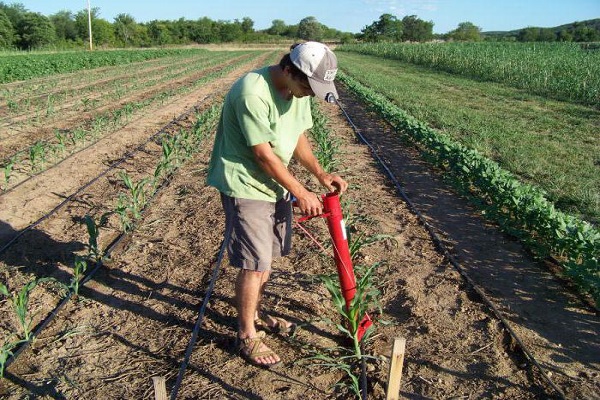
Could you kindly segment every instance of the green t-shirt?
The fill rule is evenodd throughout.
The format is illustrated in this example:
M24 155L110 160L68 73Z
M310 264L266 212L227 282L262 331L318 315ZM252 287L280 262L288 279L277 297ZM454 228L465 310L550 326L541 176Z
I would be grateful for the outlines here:
M276 92L270 76L268 66L249 73L235 82L225 99L216 135L208 172L207 183L228 196L240 198L270 201L276 201L284 196L287 191L263 171L256 161L251 146L269 142L274 152L287 167L295 149L300 135L312 126L312 119L309 97L284 99Z

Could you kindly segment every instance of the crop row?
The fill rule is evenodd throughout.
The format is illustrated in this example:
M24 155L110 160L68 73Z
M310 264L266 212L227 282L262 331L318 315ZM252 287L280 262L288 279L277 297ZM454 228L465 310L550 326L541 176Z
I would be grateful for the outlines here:
M5 365L15 349L35 339L33 325L36 314L29 308L29 300L33 291L40 283L49 282L55 284L47 290L64 295L66 300L78 295L80 284L88 278L85 274L92 265L100 265L106 253L100 248L98 240L101 227L108 222L110 215L116 215L120 223L120 232L127 233L132 230L136 222L142 215L142 211L161 186L170 179L176 170L199 149L208 133L214 130L219 112L219 105L214 105L197 116L195 124L189 129L182 129L174 134L164 134L158 138L162 147L161 155L151 175L136 180L125 171L121 171L117 174L126 190L119 193L115 207L101 216L98 222L87 214L82 220L86 225L88 236L85 254L76 255L72 262L73 272L69 283L58 282L50 278L37 278L29 281L19 288L8 286L0 282L0 294L7 298L13 310L17 325L14 331L8 332L0 349L0 378L3 374Z
M170 63L157 70L152 65L149 72L141 65L135 74L129 73L123 76L115 76L115 71L105 71L101 81L98 77L83 87L64 86L55 92L45 93L30 91L26 97L16 98L7 93L6 98L8 114L14 116L26 113L30 118L37 120L41 114L48 116L62 108L61 103L82 99L75 106L82 106L86 111L93 106L97 106L101 97L107 97L113 101L118 100L128 92L144 87L151 86L159 82L164 82L188 74L192 71L198 71L219 63L230 57L226 54L219 54L212 57L204 54L200 54L193 57L180 60L169 57Z
M4 83L44 76L106 66L113 66L148 60L157 58L173 56L191 52L208 52L202 49L151 49L147 50L127 50L113 51L75 52L51 54L32 54L0 56L0 83Z
M586 51L576 44L568 43L489 43L433 43L413 44L391 43L350 44L338 47L335 51L348 51L394 59L425 66L435 69L488 81L503 83L538 95L596 106L600 106L600 52Z
M83 145L93 143L103 136L107 131L116 129L129 121L134 112L144 109L156 102L163 102L172 97L189 91L209 81L225 75L243 63L248 62L247 58L215 71L187 85L162 91L139 102L129 102L116 109L101 115L97 115L93 120L71 130L67 131L55 131L55 135L52 140L36 142L27 149L16 153L4 159L0 165L3 171L4 180L3 184L4 190L16 184L15 180L11 180L14 171L18 168L30 174L36 174L48 167L47 161L52 160L52 164L64 159L66 155L75 151Z
M402 132L419 145L426 158L436 165L447 171L457 186L466 192L472 193L487 217L497 222L502 228L521 239L537 254L541 257L553 256L558 258L563 268L564 274L576 283L581 292L589 294L594 298L596 304L600 305L600 232L590 224L575 217L558 211L539 189L521 182L495 162L483 156L476 151L456 142L446 135L431 128L409 115L382 95L363 85L353 78L342 72L338 78L351 90L383 116L398 132Z

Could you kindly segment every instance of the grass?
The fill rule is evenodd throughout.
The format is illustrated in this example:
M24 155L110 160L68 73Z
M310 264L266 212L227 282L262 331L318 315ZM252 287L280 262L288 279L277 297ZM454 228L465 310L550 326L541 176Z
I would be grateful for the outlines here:
M411 115L470 147L474 148L517 175L520 179L543 189L559 209L576 215L597 225L600 217L600 111L590 107L552 100L528 94L520 90L493 83L481 82L397 61L350 53L340 52L337 56L343 69L360 81L386 96Z

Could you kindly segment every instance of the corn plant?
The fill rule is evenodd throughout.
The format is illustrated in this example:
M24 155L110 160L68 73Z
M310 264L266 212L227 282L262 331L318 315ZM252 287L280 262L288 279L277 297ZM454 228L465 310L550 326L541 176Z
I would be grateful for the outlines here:
M7 190L10 178L11 177L14 166L16 160L16 156L13 156L7 160L3 166L4 178L4 190Z
M107 213L102 215L98 224L96 222L91 216L87 215L84 218L84 222L86 226L88 234L88 258L97 262L101 260L103 256L102 252L98 245L99 229L102 226L106 223L109 214Z
M62 154L64 154L66 146L66 135L59 130L55 128L55 137L57 141L56 145L54 146L55 154L59 152Z
M130 232L133 228L133 222L130 217L129 212L129 200L126 194L120 193L117 201L117 205L114 211L119 217L120 222L123 232Z
M380 293L374 283L374 272L379 263L376 263L367 268L357 267L357 275L356 292L348 307L340 289L338 275L319 275L319 278L323 283L327 289L338 312L342 317L344 324L337 323L336 327L352 341L355 357L360 360L362 356L358 334L358 330L359 324L365 316L368 310L380 307L378 297ZM372 325L363 336L361 340L367 340L374 329Z
M125 172L121 170L120 176L123 181L125 185L129 190L130 200L129 210L131 211L134 220L141 218L141 213L146 203L146 197L145 186L148 184L149 180L148 178L144 178L139 181L135 183L132 181L130 176Z
M32 145L29 149L29 158L31 165L32 170L36 170L40 169L46 160L46 146L44 142L39 141Z
M0 348L0 378L3 378L6 364L9 358L13 355L13 351L17 346L23 342L22 340L10 341L16 335L11 334L5 343Z
M73 275L70 283L69 288L73 294L78 295L80 283L82 279L83 275L86 271L88 266L88 261L84 258L76 256L74 264Z
M24 341L30 341L32 337L31 327L34 316L29 316L28 303L29 305L30 294L35 287L40 283L47 280L45 277L41 279L35 279L27 283L18 291L11 293L4 284L0 283L0 294L1 294L8 298L13 307L22 331L22 337Z

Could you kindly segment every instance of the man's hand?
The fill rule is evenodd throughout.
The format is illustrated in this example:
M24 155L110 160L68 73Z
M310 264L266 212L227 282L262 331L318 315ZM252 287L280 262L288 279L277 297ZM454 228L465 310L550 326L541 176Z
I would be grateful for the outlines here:
M295 195L296 199L296 204L302 213L302 214L313 217L319 215L323 213L323 207L321 202L319 198L315 193L305 190L301 196Z
M347 189L348 185L346 181L337 175L326 173L318 177L321 184L327 188L331 192L336 192L340 194L344 193Z

